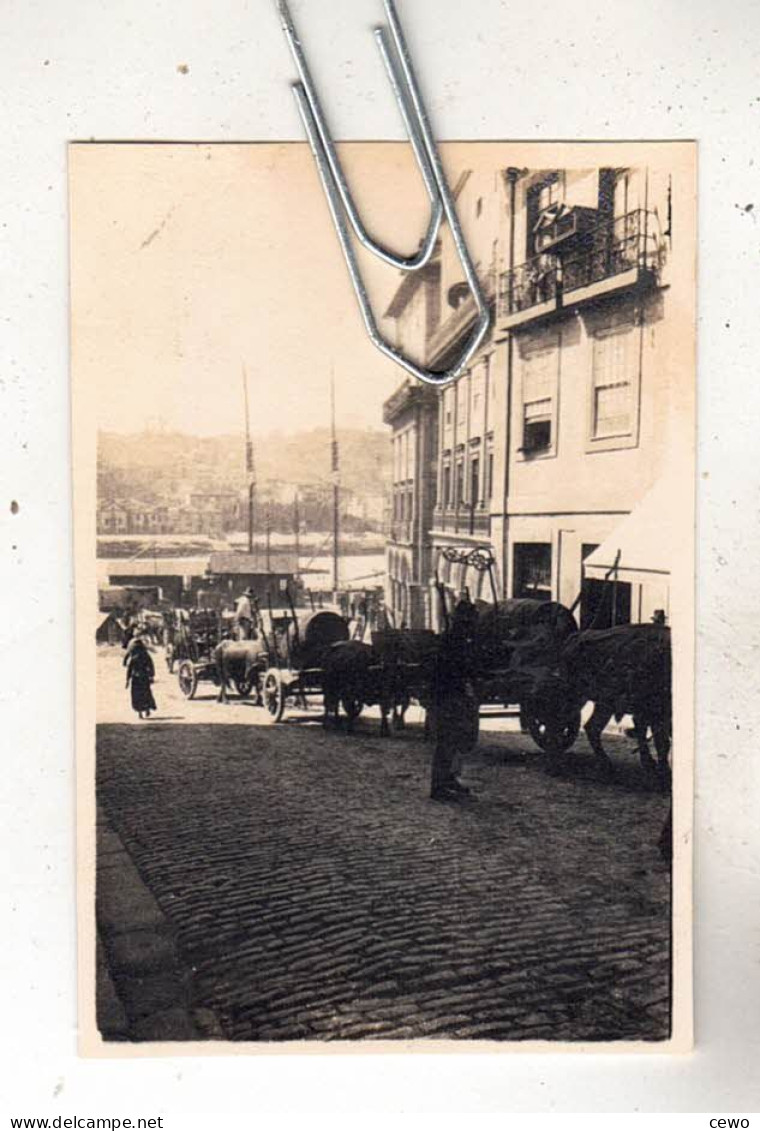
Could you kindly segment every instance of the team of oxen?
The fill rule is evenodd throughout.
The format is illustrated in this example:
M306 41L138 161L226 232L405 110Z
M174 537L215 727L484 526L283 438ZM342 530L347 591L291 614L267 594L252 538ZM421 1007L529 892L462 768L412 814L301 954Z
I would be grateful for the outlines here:
M669 756L672 722L670 629L665 625L650 623L580 631L573 615L557 602L510 600L487 605L465 603L456 609L445 632L390 630L373 633L372 644L356 639L327 639L308 656L309 690L319 689L323 697L324 725L351 731L363 707L379 706L383 736L404 725L404 713L412 701L429 709L434 699L438 656L457 632L467 673L481 705L519 705L522 725L546 753L549 767L561 766L579 733L582 708L593 702L593 710L584 725L591 747L605 773L613 770L602 743L602 734L610 720L630 716L642 766L665 787L669 779ZM223 641L214 653L222 702L231 682L242 694L252 690L261 697L264 681L265 649L261 641ZM650 737L657 757L652 756Z

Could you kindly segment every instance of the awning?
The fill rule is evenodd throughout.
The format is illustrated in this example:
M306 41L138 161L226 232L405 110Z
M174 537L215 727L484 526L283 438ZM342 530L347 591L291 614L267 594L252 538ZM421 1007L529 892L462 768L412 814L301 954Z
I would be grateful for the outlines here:
M644 582L648 580L667 579L671 574L677 549L677 532L680 521L676 521L673 510L677 497L672 481L670 477L659 480L636 507L584 561L584 574L587 578L603 580L608 573L610 578L628 582Z

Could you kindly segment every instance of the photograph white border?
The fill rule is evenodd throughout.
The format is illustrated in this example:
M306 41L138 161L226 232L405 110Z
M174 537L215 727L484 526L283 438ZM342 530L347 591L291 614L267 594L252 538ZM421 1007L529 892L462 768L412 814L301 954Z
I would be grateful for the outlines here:
M758 705L756 669L760 632L753 602L758 554L756 428L760 398L755 359L758 355L757 154L759 9L749 2L647 3L595 0L580 10L479 0L476 10L447 0L399 0L436 133L440 138L698 139L700 151L698 622L696 868L696 1051L683 1057L525 1057L411 1058L335 1058L152 1061L85 1061L77 1058L74 883L73 626L68 367L66 144L72 140L260 140L301 137L287 84L293 73L270 0L221 6L93 5L74 0L66 6L12 5L6 20L5 241L5 335L9 352L2 419L9 499L4 504L3 592L10 595L0 680L9 748L5 797L9 897L4 919L8 970L8 1105L13 1114L105 1113L136 1106L165 1112L384 1111L746 1111L758 1104L756 1000L759 845L756 817ZM401 137L368 32L379 16L371 0L331 0L329 16L303 0L298 11L338 138Z

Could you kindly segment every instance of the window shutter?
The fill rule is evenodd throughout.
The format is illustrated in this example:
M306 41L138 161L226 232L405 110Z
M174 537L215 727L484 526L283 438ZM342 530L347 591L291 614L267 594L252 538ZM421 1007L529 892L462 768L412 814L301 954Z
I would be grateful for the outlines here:
M551 421L551 399L544 399L526 403L524 418L526 423Z
M598 438L627 434L631 432L633 415L632 392L632 377L634 361L634 335L630 330L595 338L593 352L593 437Z
M554 375L552 368L555 357L554 351L543 351L527 358L524 365L523 376L523 400L526 406L532 402L541 401L548 401L550 404L553 393L553 381Z

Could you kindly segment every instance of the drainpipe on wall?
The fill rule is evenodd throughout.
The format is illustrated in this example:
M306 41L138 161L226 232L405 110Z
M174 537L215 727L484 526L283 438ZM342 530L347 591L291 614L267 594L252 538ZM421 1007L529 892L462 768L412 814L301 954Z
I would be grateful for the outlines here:
M502 597L507 598L507 577L509 570L508 557L509 495L510 479L512 400L514 354L513 331L509 329L507 336L506 424L505 436L504 492L503 497ZM508 285L507 305L508 313L512 312L514 289L516 186L518 179L526 174L528 170L509 167L504 172L505 179L509 187L509 206Z

